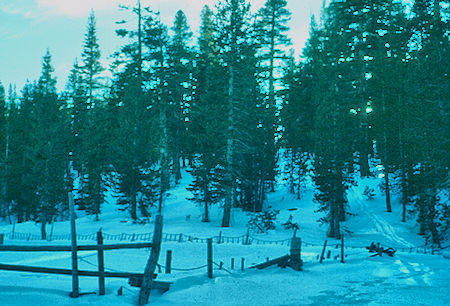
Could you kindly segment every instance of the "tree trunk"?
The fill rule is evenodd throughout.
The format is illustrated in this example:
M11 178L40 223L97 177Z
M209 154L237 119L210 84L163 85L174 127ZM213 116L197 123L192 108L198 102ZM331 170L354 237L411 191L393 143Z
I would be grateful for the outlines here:
M181 172L180 157L180 153L178 152L175 153L174 162L175 174L175 178L176 184L180 184L179 183L182 177Z
M299 200L301 199L301 170L299 166L298 170L298 174L296 193L296 199Z
M202 222L209 222L209 216L208 205L209 205L207 200L205 200L204 205L204 216L202 220Z
M406 174L406 172L404 168L401 171L402 175L401 177L402 183L401 181L402 189L402 200L401 198L402 206L402 222L406 222L406 216L408 197L408 188L407 183L408 185Z
M370 176L370 172L369 163L368 154L367 150L362 150L360 153L359 164L361 177L368 177ZM364 146L366 145L364 142Z
M45 240L47 239L46 230L46 225L47 221L46 218L42 218L41 221L41 240Z
M137 219L137 205L136 192L133 192L131 201L131 205L130 209L131 209L130 213L133 220L133 223L136 223Z
M385 169L384 173L385 185L385 198L386 202L387 212L392 212L390 195L389 174L386 168Z
M232 62L229 66L229 80L228 103L229 110L228 117L228 134L226 156L226 172L225 177L226 181L225 194L225 199L223 216L222 223L222 227L230 227L231 212L231 208L233 204L234 198L233 173L233 166L234 144L234 80L234 68Z

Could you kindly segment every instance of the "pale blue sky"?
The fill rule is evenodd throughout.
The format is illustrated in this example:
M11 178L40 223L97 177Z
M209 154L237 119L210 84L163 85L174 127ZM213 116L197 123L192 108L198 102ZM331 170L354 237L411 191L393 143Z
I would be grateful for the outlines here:
M124 12L118 10L118 4L134 4L136 0L0 0L0 80L6 88L11 83L16 84L19 91L28 79L33 81L39 77L42 57L48 47L52 55L55 74L58 79L58 89L64 89L68 74L73 64L75 58L80 56L87 20L90 10L94 9L97 21L98 37L104 63L108 63L110 55L117 50L121 40L115 36L116 21L127 18ZM160 11L163 22L170 27L177 10L182 9L187 16L189 24L194 32L198 31L200 10L206 4L213 8L216 0L142 0L143 4L148 4L152 9ZM322 4L322 0L288 0L288 5L292 13L290 36L297 54L300 53L308 36L310 18L311 14L319 14ZM251 0L252 10L256 10L264 4L265 0Z

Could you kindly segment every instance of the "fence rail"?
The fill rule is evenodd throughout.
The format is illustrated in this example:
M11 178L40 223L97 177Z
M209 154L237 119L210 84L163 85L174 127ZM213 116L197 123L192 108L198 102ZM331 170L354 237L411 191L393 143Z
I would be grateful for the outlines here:
M258 238L251 235L248 233L240 236L224 236L221 234L211 237L214 243L225 243L251 245L283 245L290 246L290 238L278 240L267 240ZM153 232L147 233L127 233L113 234L103 233L104 240L117 241L150 241L153 237ZM173 233L162 233L162 242L180 242L207 243L208 238L198 237L181 233L177 234ZM432 248L431 246L421 245L423 246L404 247L392 246L397 250L403 252L427 253L434 254L441 254L441 249ZM5 238L13 240L42 241L41 236L36 234L26 233L10 232L4 234ZM97 233L91 234L78 234L77 239L81 241L97 240ZM47 241L70 240L70 234L65 235L54 235L48 238ZM321 247L322 243L311 243L303 240L302 244L307 247ZM367 246L358 246L346 245L344 249L365 249ZM340 247L340 242L327 245L330 247ZM82 246L78 246L78 250L87 250ZM152 246L143 246L146 248ZM1 245L0 250L2 250Z
M72 251L72 246L34 246L12 245L0 245L0 251L7 251L30 252L61 252ZM127 244L120 244L98 245L78 245L76 248L77 251L90 251L109 250L124 249L147 248L151 248L155 245L152 243L129 243Z

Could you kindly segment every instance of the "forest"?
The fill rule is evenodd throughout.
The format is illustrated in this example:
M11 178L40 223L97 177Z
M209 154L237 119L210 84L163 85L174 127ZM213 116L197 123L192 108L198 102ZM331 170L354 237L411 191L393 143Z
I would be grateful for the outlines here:
M56 219L68 219L68 192L74 191L78 208L99 219L107 190L116 192L118 205L136 223L148 223L152 214L163 211L165 200L171 188L180 182L183 167L194 177L193 183L187 187L191 194L192 205L202 207L204 223L210 221L209 210L212 205L220 205L223 210L222 227L229 227L232 207L249 212L264 212L266 195L275 190L283 162L290 193L301 199L304 179L311 177L314 183L317 209L327 213L321 221L327 224L329 237L340 238L340 223L346 219L347 190L361 178L373 176L373 167L383 170L380 176L387 212L391 212L392 194L400 194L403 209L399 219L415 218L420 225L420 233L437 246L449 238L450 223L449 186L449 32L450 0L416 0L409 4L391 0L332 0L323 8L320 16L312 16L309 38L300 58L290 49L289 28L290 13L285 0L269 0L253 14L248 0L217 0L216 8L203 7L199 33L194 34L184 13L178 10L171 27L162 23L158 13L138 2L134 7L122 7L134 19L117 21L116 33L124 43L113 55L114 61L110 67L102 66L94 12L89 15L79 58L75 60L64 91L57 91L50 50L43 56L41 74L38 80L28 82L22 89L0 85L0 217L12 223L33 220L41 225L42 239L46 234L45 226ZM104 71L109 71L113 77L106 80Z

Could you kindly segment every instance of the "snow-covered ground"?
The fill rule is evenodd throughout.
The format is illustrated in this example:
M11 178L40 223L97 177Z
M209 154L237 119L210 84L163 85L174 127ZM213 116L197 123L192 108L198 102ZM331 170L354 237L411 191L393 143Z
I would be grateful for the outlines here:
M264 234L250 234L255 239L252 245L244 245L237 238L221 244L214 244L213 255L215 263L223 262L225 270L215 269L213 280L206 277L206 268L184 271L206 265L206 244L198 242L163 242L159 264L164 265L167 250L173 250L172 274L159 273L158 280L173 281L170 291L162 294L154 290L150 299L152 304L161 305L294 305L309 304L326 305L330 304L411 305L450 305L450 262L441 255L423 254L423 247L418 253L416 247L425 245L423 238L417 235L417 228L413 219L405 223L400 222L401 207L394 195L393 213L386 213L383 197L378 193L374 200L368 201L361 195L366 185L373 186L379 182L375 179L364 179L358 186L351 189L348 194L350 215L344 227L350 232L345 235L346 255L344 265L336 258L341 250L334 247L339 241L327 239L331 257L320 264L317 259L326 236L326 228L316 221L321 217L315 211L318 205L312 202L313 193L310 187L306 189L301 200L297 201L281 185L278 191L269 195L268 204L279 211L277 230ZM106 296L88 294L76 299L70 298L71 276L0 271L0 305L136 305L139 289L128 285L126 279L106 279ZM220 231L224 237L241 237L246 234L247 214L237 210L233 210L232 227L227 229L220 228L221 215L218 207L211 209L212 223L201 223L201 209L185 199L190 195L184 188L190 183L189 175L185 173L183 182L171 192L164 209L164 233L203 238L218 236ZM145 225L132 224L125 213L118 212L112 200L105 207L100 222L94 222L91 216L77 219L77 234L94 234L100 227L105 234L137 233L148 233L153 231L153 223ZM305 262L303 272L273 267L262 270L246 269L250 266L288 253L289 249L284 240L292 237L292 231L283 229L281 224L287 221L290 214L300 226L297 236L303 239L302 258ZM32 253L0 252L0 263L49 267L70 268L70 253ZM105 251L105 265L107 271L122 271L142 273L150 250L133 250ZM394 257L373 257L363 248L373 241L398 250ZM80 252L79 268L83 270L96 270L97 252ZM98 279L90 277L80 277L80 290L84 293L94 293L98 291ZM39 225L30 222L15 225L15 232L39 235ZM5 239L5 244L69 244L69 241L43 242ZM69 222L56 222L53 229L53 235L65 235L69 233ZM0 225L0 232L8 233L12 231L12 225ZM241 272L241 258L245 258L245 269ZM117 296L117 290L123 286L123 296ZM276 244L263 244L263 241L280 241ZM236 266L231 270L232 257ZM87 240L78 243L93 243Z

